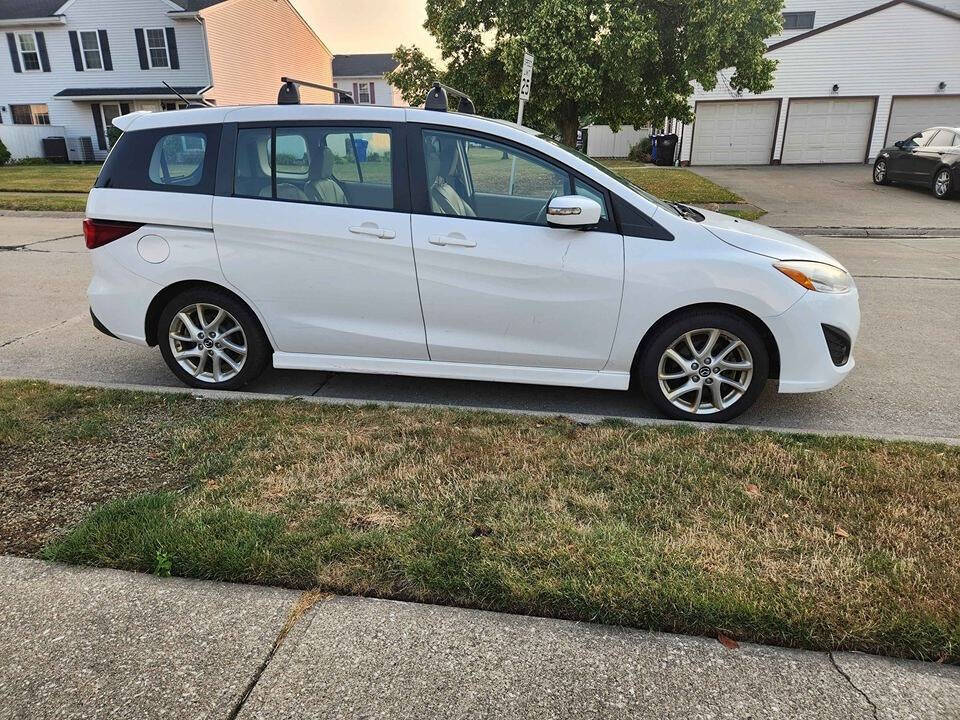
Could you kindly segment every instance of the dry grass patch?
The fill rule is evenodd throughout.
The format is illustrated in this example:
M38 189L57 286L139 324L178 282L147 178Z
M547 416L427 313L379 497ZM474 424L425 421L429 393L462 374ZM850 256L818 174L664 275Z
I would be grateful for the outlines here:
M567 421L457 411L338 407L299 403L183 401L136 394L137 402L170 422L163 447L172 466L186 469L187 493L152 493L105 505L45 550L51 559L152 571L162 556L174 574L425 601L704 634L723 633L742 639L814 648L850 648L925 658L960 659L960 448L856 439L604 424L583 427ZM105 420L113 433L128 432L128 419L112 414ZM0 385L0 397L11 393L11 385Z

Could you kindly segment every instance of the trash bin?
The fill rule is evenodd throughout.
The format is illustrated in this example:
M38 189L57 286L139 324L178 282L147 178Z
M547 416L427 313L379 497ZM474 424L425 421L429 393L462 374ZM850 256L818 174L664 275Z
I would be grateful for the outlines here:
M367 152L369 143L368 140L356 138L354 140L355 154L358 162L366 162Z
M650 134L651 148L651 161L655 164L660 164L657 162L658 154L658 147L660 135L658 134Z
M672 166L674 163L675 154L678 141L678 135L673 133L658 135L657 152L654 158L655 164L661 166Z

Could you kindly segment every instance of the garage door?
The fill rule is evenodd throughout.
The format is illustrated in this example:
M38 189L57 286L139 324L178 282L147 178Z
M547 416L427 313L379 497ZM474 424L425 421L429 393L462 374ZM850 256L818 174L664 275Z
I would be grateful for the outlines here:
M701 102L697 104L691 163L702 165L735 164L769 164L776 127L779 104L779 100L761 101Z
M904 139L919 131L935 126L944 125L955 127L960 126L960 96L941 96L937 97L895 98L893 102L885 145L891 145L894 141Z
M875 103L874 98L836 98L832 99L790 100L781 161L785 164L810 163L864 163L874 115Z

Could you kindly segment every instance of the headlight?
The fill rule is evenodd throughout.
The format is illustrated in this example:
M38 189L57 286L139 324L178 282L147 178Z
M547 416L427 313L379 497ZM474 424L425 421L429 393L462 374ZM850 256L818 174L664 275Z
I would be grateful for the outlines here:
M824 263L811 261L787 261L773 264L775 268L788 277L809 290L827 293L846 293L853 287L853 280L849 273L835 266Z

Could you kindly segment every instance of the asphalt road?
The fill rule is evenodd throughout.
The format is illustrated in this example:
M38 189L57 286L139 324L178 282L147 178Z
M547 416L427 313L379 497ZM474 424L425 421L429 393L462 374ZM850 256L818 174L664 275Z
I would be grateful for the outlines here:
M836 256L854 273L861 293L862 331L855 353L858 366L843 384L829 392L807 395L777 395L774 382L739 422L767 426L875 434L907 435L956 439L960 436L960 238L830 238L808 238ZM156 350L130 345L101 335L90 324L84 292L92 269L79 232L79 219L0 216L0 271L0 377L9 376L165 386L177 384ZM270 371L248 389L253 391L389 402L411 402L611 416L648 417L656 414L641 398L622 392L306 371Z

